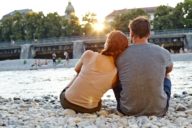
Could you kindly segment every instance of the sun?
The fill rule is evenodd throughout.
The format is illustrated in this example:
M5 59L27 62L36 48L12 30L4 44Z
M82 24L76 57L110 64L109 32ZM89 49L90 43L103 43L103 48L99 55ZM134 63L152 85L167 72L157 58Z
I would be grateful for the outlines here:
M104 30L104 24L100 22L93 24L93 27L95 31L100 32Z

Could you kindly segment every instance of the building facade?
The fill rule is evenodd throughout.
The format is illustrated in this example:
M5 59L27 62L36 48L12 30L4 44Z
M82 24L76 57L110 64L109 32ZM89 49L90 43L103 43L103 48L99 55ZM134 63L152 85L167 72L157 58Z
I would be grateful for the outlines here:
M113 21L115 17L124 13L137 9L141 9L145 11L149 16L150 20L153 20L154 19L154 15L157 8L158 7L147 7L143 8L137 8L127 9L115 10L105 17L106 21L111 22Z

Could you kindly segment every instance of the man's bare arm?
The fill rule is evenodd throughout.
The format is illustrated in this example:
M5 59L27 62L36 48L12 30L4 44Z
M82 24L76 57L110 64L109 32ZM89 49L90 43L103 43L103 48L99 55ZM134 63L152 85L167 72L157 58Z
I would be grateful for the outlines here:
M173 68L173 64L169 65L171 66L166 67L166 74L170 73L171 72Z

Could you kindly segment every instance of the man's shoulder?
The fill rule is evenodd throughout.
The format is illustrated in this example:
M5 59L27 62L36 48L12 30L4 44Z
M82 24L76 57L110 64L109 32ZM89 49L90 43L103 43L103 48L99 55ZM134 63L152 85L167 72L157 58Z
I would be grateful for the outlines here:
M170 52L166 49L165 48L153 43L149 43L149 45L155 49L160 51L169 53Z

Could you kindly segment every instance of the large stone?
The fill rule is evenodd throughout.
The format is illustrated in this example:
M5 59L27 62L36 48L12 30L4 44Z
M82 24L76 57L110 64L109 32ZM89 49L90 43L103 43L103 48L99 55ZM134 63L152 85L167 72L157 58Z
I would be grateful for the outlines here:
M185 111L187 109L184 105L180 104L179 103L176 107L176 111Z
M190 110L186 110L185 113L189 115L192 115L192 109L188 109Z
M108 114L108 111L104 110L101 110L96 113L100 116L104 116L104 117L108 116L109 112Z
M66 115L64 116L69 115L75 115L76 113L74 110L70 109L65 109L63 113L63 115Z

